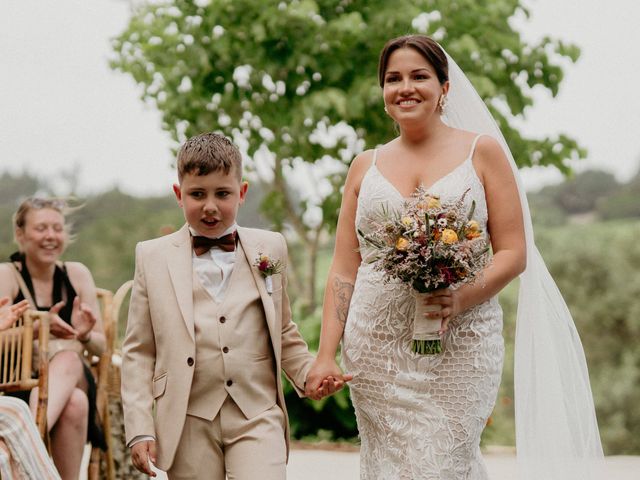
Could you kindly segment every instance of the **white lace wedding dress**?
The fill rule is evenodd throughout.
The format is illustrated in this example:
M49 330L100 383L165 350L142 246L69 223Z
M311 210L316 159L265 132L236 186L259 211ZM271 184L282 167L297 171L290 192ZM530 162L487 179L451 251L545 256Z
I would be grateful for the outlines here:
M374 271L372 265L363 262L359 268L344 333L342 354L345 371L355 376L350 385L351 397L355 408L361 442L361 480L423 479L446 480L479 480L488 478L479 449L480 436L494 405L500 381L504 352L502 333L502 311L496 298L470 309L451 321L449 330L444 337L444 352L439 355L425 356L412 353L410 349L414 308L414 298L409 287L399 284L384 284L381 273ZM391 209L401 209L404 199L395 187L381 174L376 165L376 152L371 166L363 179L359 194L356 218L357 228L366 233L370 230L370 219L378 214L384 203ZM487 209L483 188L471 161L475 142L467 159L454 170L436 182L429 190L443 199L458 198L468 189L466 200L470 209L472 198L476 201L475 217L486 233ZM367 247L361 240L360 245L363 258L367 257Z

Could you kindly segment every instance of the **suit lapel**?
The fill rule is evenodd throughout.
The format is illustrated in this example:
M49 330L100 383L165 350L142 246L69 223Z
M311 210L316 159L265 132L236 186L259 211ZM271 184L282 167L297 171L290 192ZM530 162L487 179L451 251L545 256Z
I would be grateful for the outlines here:
M192 339L195 341L194 324L193 289L193 277L192 250L188 225L184 225L181 230L177 232L175 238L172 243L174 247L167 256L167 263L170 276L179 308L186 326Z
M265 280L261 273L253 265L259 253L258 248L256 231L238 227L238 237L243 249L246 259L249 264L252 275L259 292L263 305L266 319L271 338L273 344L274 338L278 335L276 331L276 313L272 298L267 291Z

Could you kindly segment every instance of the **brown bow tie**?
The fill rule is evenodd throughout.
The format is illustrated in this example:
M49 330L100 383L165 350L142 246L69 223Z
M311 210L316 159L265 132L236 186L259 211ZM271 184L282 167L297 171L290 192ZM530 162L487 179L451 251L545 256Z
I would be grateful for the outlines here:
M202 236L193 236L193 248L195 253L199 256L207 252L213 247L217 247L226 252L232 252L235 250L237 233L235 231L231 233L215 239Z

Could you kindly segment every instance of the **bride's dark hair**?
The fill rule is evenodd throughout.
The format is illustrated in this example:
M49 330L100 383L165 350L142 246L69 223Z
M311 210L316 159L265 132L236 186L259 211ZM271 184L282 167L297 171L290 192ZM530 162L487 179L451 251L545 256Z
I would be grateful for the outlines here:
M381 52L379 60L378 71L379 83L382 88L384 85L384 79L389 59L392 53L397 50L403 48L412 48L422 55L434 69L437 75L440 84L444 84L449 78L447 57L439 44L429 37L422 35L406 35L389 40L385 45Z

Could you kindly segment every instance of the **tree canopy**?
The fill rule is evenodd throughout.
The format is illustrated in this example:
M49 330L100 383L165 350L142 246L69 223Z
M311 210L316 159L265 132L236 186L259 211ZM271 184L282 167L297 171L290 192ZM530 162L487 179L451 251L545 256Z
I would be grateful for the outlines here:
M525 42L510 20L514 15L528 15L528 10L517 0L478 2L471 0L233 0L176 0L137 3L127 29L112 43L115 53L111 66L132 76L143 88L142 99L155 105L163 115L163 126L177 142L204 131L220 131L233 138L247 157L247 170L267 186L263 208L276 228L291 227L309 251L309 292L313 292L313 271L320 234L335 229L344 175L353 156L366 148L388 141L395 135L392 123L385 114L376 72L379 52L388 39L407 33L426 33L441 43L466 73L498 121L519 165L552 165L567 171L566 160L586 155L574 140L562 134L539 139L527 138L511 124L512 117L522 115L532 102L532 88L541 87L556 95L563 77L562 62L577 59L579 48L548 37L534 43Z

